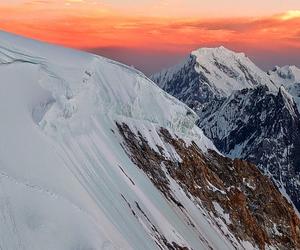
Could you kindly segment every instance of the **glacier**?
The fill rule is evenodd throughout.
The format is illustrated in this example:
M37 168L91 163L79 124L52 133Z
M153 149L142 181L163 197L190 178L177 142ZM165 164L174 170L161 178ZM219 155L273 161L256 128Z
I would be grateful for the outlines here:
M157 135L156 128L163 127L187 143L194 141L204 152L211 149L216 150L212 143L195 124L198 117L191 109L162 90L140 72L130 67L99 56L46 44L0 31L0 134L0 249L60 250L127 249L155 249L168 248L157 244L150 227L144 220L136 218L130 210L130 204L137 204L157 229L167 240L192 249L236 249L256 249L248 242L241 242L231 234L231 240L235 242L235 247L223 231L215 224L205 209L197 206L181 191L177 183L171 180L172 189L184 204L195 225L196 229L186 224L186 217L164 197L143 172L137 168L122 147L122 138L117 132L116 122L125 122L134 131L142 133L156 151L160 145L172 157L180 160L172 148L166 146ZM200 233L205 240L198 239ZM224 222L223 229L228 231Z

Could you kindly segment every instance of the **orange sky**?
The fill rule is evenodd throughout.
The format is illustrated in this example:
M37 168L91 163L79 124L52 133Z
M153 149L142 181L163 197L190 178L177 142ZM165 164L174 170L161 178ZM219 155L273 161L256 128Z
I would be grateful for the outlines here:
M251 1L251 5L232 4L235 1L240 3L244 1L228 0L210 0L220 4L211 6L208 1L180 0L141 0L136 4L129 0L118 1L76 0L59 1L55 0L50 1L42 0L11 0L6 2L2 0L0 4L0 29L61 45L94 51L110 48L121 48L136 51L161 51L165 53L183 55L196 48L203 46L213 46L224 45L235 50L242 50L254 55L261 53L277 53L284 50L287 57L300 50L300 1L286 0L284 7L277 1L265 0L272 8L260 5L258 0L255 11L255 0ZM218 10L222 10L218 15Z

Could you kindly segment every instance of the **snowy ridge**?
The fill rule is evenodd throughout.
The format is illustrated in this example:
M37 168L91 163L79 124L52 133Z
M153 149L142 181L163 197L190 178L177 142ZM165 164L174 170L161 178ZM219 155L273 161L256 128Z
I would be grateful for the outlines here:
M173 182L172 189L186 208L185 214L166 199L143 172L138 169L122 147L122 139L118 133L116 122L125 122L137 133L142 133L154 150L162 148L166 157L180 162L180 158L172 146L162 141L159 137L157 128L163 127L169 130L171 134L184 140L187 145L193 140L204 151L215 148L211 142L195 124L197 115L185 105L164 92L139 72L126 66L101 57L36 42L2 32L0 36L0 112L2 119L0 126L1 139L0 146L0 183L1 187L0 200L0 223L6 227L1 227L0 246L5 249L54 249L58 250L91 249L166 249L165 241L194 249L234 249L233 240L242 250L242 243L232 235L230 240L223 231L227 231L225 223L223 230L218 227L214 218L203 208L198 208ZM192 220L195 228L186 223Z
M300 240L293 233L300 223L293 216L292 208L254 166L241 161L233 161L218 154L214 145L195 124L198 116L184 104L167 94L141 73L132 68L99 56L53 46L1 32L0 37L0 113L1 117L0 130L0 225L0 249L61 250L172 249L176 250L189 249L255 249L262 246L268 250L286 243L274 234L279 223L286 231L286 237L291 236L290 246L300 245ZM252 176L258 176L264 192L267 188L272 194L267 199L276 197L277 205L285 211L284 224L270 213L266 213L262 225L254 222L253 226L259 230L249 230L248 224L239 222L255 218L251 211L258 200L250 197L265 194L253 192ZM260 240L266 229L269 233L271 241ZM183 67L187 68L196 61L193 55ZM236 203L234 196L245 197L240 200L250 205ZM289 96L282 90L282 95L290 105ZM236 170L237 175L232 176L232 169ZM240 214L241 207L248 210ZM251 172L241 172L246 168Z
M268 72L270 79L271 79L279 85L285 86L284 87L293 97L298 107L298 110L300 110L300 69L295 66L285 65L287 66L280 67L276 66L273 70Z
M268 71L269 76L270 74L271 79L275 81L276 82L280 82L285 85L292 84L298 82L300 82L300 69L298 68L294 65L288 65L281 67L277 66L272 70Z
M16 62L33 64L38 66L41 74L39 84L44 88L49 91L55 100L55 107L51 109L55 109L65 117L72 116L72 114L78 112L82 115L89 115L94 112L112 113L143 120L147 120L165 127L169 126L178 131L187 131L193 127L197 117L193 111L183 105L177 100L159 89L155 84L150 81L141 73L125 65L101 57L80 53L74 58L71 50L63 54L65 60L70 56L70 61L74 60L76 64L64 63L60 55L59 60L47 55L42 48L41 57L34 55L32 51L25 54L18 51L24 47L18 48L19 43L14 43L14 48L3 49L4 44L0 51L3 56L0 59L3 64L15 63ZM88 96L94 103L80 103L82 107L77 107L76 100L81 100ZM108 82L113 81L113 85ZM96 105L98 110L94 109ZM113 74L110 72L117 72Z

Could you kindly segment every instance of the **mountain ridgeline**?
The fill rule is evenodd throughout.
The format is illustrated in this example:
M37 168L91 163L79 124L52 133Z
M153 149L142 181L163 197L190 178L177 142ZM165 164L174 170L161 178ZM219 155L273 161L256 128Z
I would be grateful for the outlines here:
M294 66L276 67L267 73L260 69L248 58L242 53L236 53L221 46L220 48L205 48L195 51L182 63L156 74L151 77L161 88L185 103L199 115L198 125L222 153L231 158L241 158L256 164L265 175L269 176L283 193L288 195L296 207L300 210L300 117L299 113L300 81L300 70Z

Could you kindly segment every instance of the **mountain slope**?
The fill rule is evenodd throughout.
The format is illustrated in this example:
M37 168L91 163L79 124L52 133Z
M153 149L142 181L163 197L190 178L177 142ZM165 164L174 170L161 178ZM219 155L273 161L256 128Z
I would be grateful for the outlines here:
M254 89L246 89L235 92L225 101L221 103L210 103L210 107L219 107L212 111L208 108L202 114L199 120L199 126L204 129L205 134L214 141L217 147L220 151L233 158L237 157L245 159L258 165L266 175L272 176L276 181L278 186L283 188L290 196L297 208L300 208L300 179L299 158L300 146L299 142L300 134L300 115L296 106L292 98L282 86L277 95L270 93L266 87L261 86Z
M272 71L265 73L257 67L242 53L236 53L222 48L208 49L204 48L192 53L193 63L189 63L182 67L178 66L154 75L153 79L166 91L184 102L196 111L200 118L198 124L215 144L220 151L229 157L246 159L258 165L266 174L271 175L279 186L287 191L298 209L300 209L299 185L300 181L299 158L299 131L300 118L298 109L294 102L299 105L299 90L300 70L293 66L277 67ZM206 95L206 98L198 98Z
M161 195L142 173L137 170L120 145L121 139L110 130L116 130L115 120L125 120L129 123L136 124L142 132L157 125L174 128L178 132L193 133L195 116L191 111L189 117L184 116L189 109L164 93L141 74L128 67L106 59L83 53L50 46L1 33L0 52L1 70L1 160L2 206L1 215L4 233L0 235L3 249L120 249L156 249L155 238L148 232L149 228L135 218L123 197L134 204L136 200L154 223L161 234L165 234L168 241L185 244L183 233L190 230L179 220L169 219L177 217ZM187 234L193 248L199 248L200 243L192 232ZM135 180L136 186L132 185L120 167ZM201 134L195 132L202 146ZM161 205L166 208L160 211ZM151 206L153 213L148 212ZM152 109L148 108L150 102Z
M217 154L212 143L195 124L198 117L192 110L163 91L138 71L113 61L93 55L48 45L1 32L0 37L0 113L1 117L0 130L1 135L0 148L0 245L2 249L54 249L58 250L125 249L265 249L297 249L300 245L299 233L300 222L291 205L254 166L242 161L233 161ZM260 203L257 194L264 198L267 203ZM258 179L262 189L258 188Z

